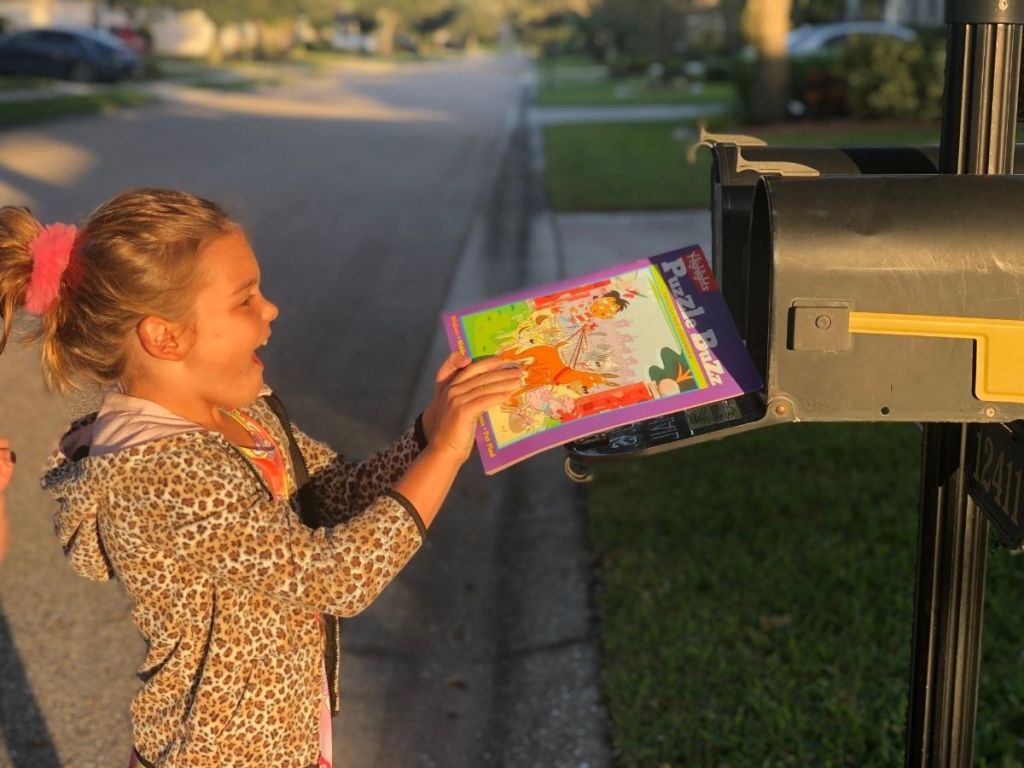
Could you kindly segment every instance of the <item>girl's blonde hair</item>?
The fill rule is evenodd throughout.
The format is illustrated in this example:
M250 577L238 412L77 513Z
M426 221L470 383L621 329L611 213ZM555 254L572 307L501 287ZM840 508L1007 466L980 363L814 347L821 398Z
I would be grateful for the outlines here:
M127 341L142 318L152 315L188 325L193 322L194 300L202 279L199 257L204 244L237 228L220 206L203 198L172 190L142 188L125 191L97 208L79 231L69 264L61 280L58 300L18 339L26 344L42 339L42 371L47 387L57 394L126 382ZM0 311L3 321L0 343L1 353L11 336L15 310L24 306L34 264L28 246L42 228L27 208L0 207Z

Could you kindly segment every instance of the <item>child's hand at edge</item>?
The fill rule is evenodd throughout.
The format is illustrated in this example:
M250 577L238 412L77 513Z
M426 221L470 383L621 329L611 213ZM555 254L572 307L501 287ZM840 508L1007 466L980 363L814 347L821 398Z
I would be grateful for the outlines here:
M438 410L446 388L457 373L471 363L470 358L456 352L450 354L441 365L436 375L433 397L422 414L422 422L424 434L429 443L436 430Z
M442 364L437 373L434 397L423 414L423 429L431 447L450 450L464 461L471 453L476 422L484 411L505 401L522 386L522 369L497 356L473 362L463 355L454 352Z
M8 438L0 437L0 562L4 559L7 550L8 534L8 527L6 513L5 492L9 484L14 472L16 457L14 453L10 448L10 442Z

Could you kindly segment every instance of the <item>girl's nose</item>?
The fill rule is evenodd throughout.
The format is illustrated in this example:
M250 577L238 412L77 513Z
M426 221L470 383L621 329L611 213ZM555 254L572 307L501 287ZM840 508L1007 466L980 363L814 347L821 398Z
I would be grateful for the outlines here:
M276 304L267 299L265 302L265 308L264 315L267 319L268 322L276 319L279 314L279 309Z

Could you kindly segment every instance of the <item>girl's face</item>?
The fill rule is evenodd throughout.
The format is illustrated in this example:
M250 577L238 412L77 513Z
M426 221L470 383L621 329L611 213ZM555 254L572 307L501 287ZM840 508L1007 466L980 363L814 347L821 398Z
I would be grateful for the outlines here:
M260 270L254 254L243 232L236 230L207 243L200 258L207 278L196 297L194 336L185 360L190 380L196 382L197 394L212 405L227 408L243 407L254 401L263 385L263 364L257 356L258 349L270 338L270 324L278 315L278 308L260 293Z
M590 309L591 314L600 319L610 319L620 311L620 306L612 297L601 297L592 303Z

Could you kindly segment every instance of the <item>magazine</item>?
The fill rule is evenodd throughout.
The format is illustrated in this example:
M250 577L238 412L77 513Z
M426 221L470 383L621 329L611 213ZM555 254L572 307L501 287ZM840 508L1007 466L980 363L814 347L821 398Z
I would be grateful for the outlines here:
M497 355L524 367L524 386L499 407L489 409L479 420L476 439L486 474L491 474L542 451L619 426L701 406L762 389L762 384L715 282L712 271L700 246L692 246L539 287L443 315L450 348L472 358Z

